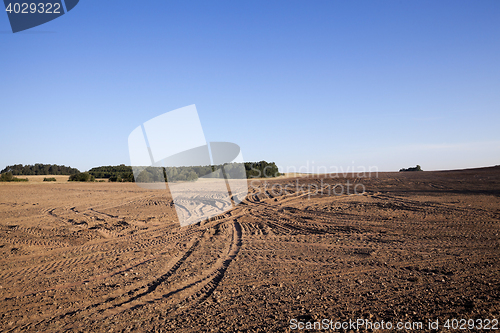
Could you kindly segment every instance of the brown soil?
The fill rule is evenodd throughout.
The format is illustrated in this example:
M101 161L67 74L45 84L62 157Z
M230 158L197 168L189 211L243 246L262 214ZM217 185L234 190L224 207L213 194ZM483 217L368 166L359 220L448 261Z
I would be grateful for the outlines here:
M0 331L79 332L112 332L129 331L186 332L289 331L292 318L305 323L327 319L342 321L364 318L373 321L397 322L422 321L426 332L428 320L439 320L441 329L446 319L499 319L500 315L500 236L500 167L464 171L385 173L370 177L343 177L287 178L253 181L245 203L224 214L201 224L179 228L169 192L142 189L134 184L95 183L0 184ZM334 184L346 183L365 185L366 193L337 195L331 192ZM323 193L306 193L309 187L314 190L322 187ZM278 193L288 184L287 193Z

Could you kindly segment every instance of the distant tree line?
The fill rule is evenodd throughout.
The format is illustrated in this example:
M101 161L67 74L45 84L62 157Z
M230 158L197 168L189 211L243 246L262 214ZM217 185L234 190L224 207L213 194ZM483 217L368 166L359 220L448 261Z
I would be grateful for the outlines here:
M163 180L172 182L179 181L194 181L201 177L207 177L219 178L223 177L223 172L227 178L266 178L275 177L280 175L278 168L274 162L259 161L261 162L248 162L244 163L245 171L245 175L238 163L230 163L225 165L223 170L221 165L170 167L136 167L140 172L137 178L137 182L159 182ZM107 179L112 182L135 182L133 167L122 164L117 166L104 166L92 168L87 173L94 177Z
M424 171L422 170L420 165L416 165L415 167L405 168L403 168L399 170L400 172L413 171Z
M261 162L244 162L245 174L242 173L242 169L238 163L231 163L225 164L223 170L221 165L178 167L142 167L142 171L137 178L137 182L158 182L164 179L167 181L194 181L201 177L205 177L222 178L224 173L226 178L266 178L275 177L280 175L278 168L274 162L259 161ZM134 182L135 179L132 167L123 164L116 166L102 166L93 168L86 172L80 172L78 169L54 164L42 164L38 163L34 165L25 165L19 164L8 166L1 171L0 181L27 181L27 179L18 179L13 175L70 175L69 181L94 181L96 178L107 179L112 182ZM399 171L419 171L421 166L417 166L419 170L402 169ZM54 181L53 178L47 178L43 181Z
M107 179L113 182L134 182L134 177L132 167L122 164L117 166L105 166L95 167L89 170L88 173L96 178Z
M245 167L247 178L269 178L276 177L282 175L279 171L278 168L274 162L259 161L261 162L246 162Z
M92 175L96 178L109 178L113 176L122 175L123 175L127 173L132 173L132 167L121 164L122 165L114 166L105 166L95 167L89 170L88 173Z
M42 164L38 163L34 165L25 165L19 164L8 166L1 171L0 173L5 173L10 172L14 175L71 175L79 173L79 169L68 167L63 165L49 164Z

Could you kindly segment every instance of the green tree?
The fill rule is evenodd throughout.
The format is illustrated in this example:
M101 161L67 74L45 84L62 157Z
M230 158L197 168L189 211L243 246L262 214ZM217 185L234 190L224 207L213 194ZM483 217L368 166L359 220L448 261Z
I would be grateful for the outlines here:
M84 173L80 173L72 175L69 177L69 181L89 182L95 180L95 177L87 172L82 172Z
M198 179L198 175L194 171L190 171L187 176L187 178L186 176L187 181L196 181Z
M153 176L149 171L145 170L139 174L139 175L136 180L136 182L145 183L149 183L153 181Z
M422 170L420 165L416 165L415 167L405 168L407 169L403 168L399 170L400 172L413 171L424 171Z
M12 172L5 172L7 173L2 173L0 177L0 181L5 182L9 182L13 180L14 178Z

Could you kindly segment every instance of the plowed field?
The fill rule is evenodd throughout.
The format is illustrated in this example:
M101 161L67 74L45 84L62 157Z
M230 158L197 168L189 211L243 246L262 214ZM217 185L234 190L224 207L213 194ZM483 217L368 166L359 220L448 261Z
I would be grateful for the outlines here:
M180 332L265 332L290 332L292 322L312 323L326 319L341 322L363 318L372 321L423 322L425 332L429 321L440 320L440 329L447 319L500 319L500 167L459 171L382 173L368 177L332 177L288 178L252 181L249 194L242 204L208 221L182 228L178 224L175 209L168 191L145 190L131 183L31 183L0 184L0 332L118 332L125 331ZM356 188L358 195L346 191L347 184L363 184ZM344 192L331 190L338 184L344 185Z

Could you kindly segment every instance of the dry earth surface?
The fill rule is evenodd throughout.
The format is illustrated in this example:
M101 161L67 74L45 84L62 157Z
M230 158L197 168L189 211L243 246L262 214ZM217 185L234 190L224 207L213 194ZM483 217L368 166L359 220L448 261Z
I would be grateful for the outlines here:
M290 324L293 319L306 323L327 318L335 322L365 318L371 321L412 322L440 321L440 332L446 319L491 319L500 317L499 233L500 225L500 167L461 171L386 173L365 177L345 177L285 178L253 181L245 202L223 214L200 224L180 228L169 192L142 189L132 183L12 183L0 185L0 332L205 332L291 332ZM353 194L353 184L364 184L365 193ZM333 184L351 184L349 193L337 186L332 194Z

